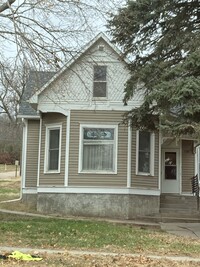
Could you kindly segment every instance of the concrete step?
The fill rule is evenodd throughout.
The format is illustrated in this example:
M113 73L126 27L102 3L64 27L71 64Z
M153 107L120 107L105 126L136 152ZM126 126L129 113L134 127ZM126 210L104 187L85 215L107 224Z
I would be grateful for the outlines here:
M199 214L199 212L196 207L194 207L190 208L190 209L183 206L179 207L181 206L175 205L171 205L173 206L164 206L160 208L160 213L171 214L184 214L189 216Z
M196 210L197 212L197 203L188 204L182 203L183 204L177 203L161 203L160 206L161 209L169 209L182 210L186 210L184 211L189 212L191 210L195 212Z
M197 200L196 196L184 196L172 194L162 194L160 198L160 206L161 210L164 209L168 209L181 210L179 211L186 210L184 211L189 212L192 210L193 213L196 209L197 211Z

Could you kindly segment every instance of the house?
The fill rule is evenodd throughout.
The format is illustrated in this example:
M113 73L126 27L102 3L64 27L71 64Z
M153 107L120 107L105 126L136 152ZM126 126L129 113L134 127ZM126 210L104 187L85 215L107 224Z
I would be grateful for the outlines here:
M95 38L74 58L57 73L37 72L30 72L30 77L23 100L21 104L19 117L23 120L22 187L22 198L25 203L35 203L38 211L45 213L52 213L72 215L108 217L133 219L135 216L159 213L161 203L160 199L164 194L181 196L185 198L192 196L190 178L195 175L197 166L195 162L195 142L190 138L182 138L178 140L170 136L165 136L157 132L142 132L123 124L123 113L141 104L142 96L138 94L133 97L126 106L122 102L125 83L129 77L126 61L121 60L119 51L102 32Z

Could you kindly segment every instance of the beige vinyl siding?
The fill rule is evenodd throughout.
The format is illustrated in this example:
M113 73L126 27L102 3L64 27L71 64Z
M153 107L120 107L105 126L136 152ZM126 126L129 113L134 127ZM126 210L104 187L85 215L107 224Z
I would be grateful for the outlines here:
M132 132L132 143L131 162L131 187L136 188L147 188L158 189L159 185L159 134L157 133L155 133L155 146L154 165L154 176L148 176L140 175L136 175L136 156L137 158L136 151L136 129L133 129Z
M192 192L191 186L191 182L190 178L194 176L195 174L195 155L193 152L193 141L191 140L182 140L182 192Z
M38 120L28 120L28 124L27 143L26 164L26 174L25 187L35 187L37 186L37 182L38 162L38 157L39 141L39 137L40 121Z
M47 113L42 115L42 125L41 146L41 153L40 168L40 172L39 185L42 186L64 186L65 166L65 161L66 141L66 129L67 117L62 114L58 113ZM62 125L62 129L61 146L61 160L60 173L44 173L44 165L45 151L46 125L56 124L60 123L63 124Z
M118 111L91 111L75 110L71 112L71 118L70 141L69 168L69 186L89 186L126 187L127 183L127 154L128 132L128 128L122 124L122 117L123 113ZM117 174L88 174L78 173L79 155L79 144L80 124L96 124L94 125L102 124L106 124L111 125L119 123L118 130L118 151L117 170Z

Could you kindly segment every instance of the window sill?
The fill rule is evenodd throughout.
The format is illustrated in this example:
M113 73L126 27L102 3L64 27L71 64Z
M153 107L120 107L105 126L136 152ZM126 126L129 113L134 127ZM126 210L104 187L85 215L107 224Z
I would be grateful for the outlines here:
M60 174L60 171L55 171L57 170L53 171L44 171L44 174Z
M139 172L137 173L136 174L136 175L141 176L149 176L153 177L154 175L150 173L145 173Z
M93 97L92 100L95 101L107 101L109 99L106 97Z
M94 175L98 174L96 175L101 174L110 174L115 175L118 173L115 171L87 171L83 170L85 171L80 171L77 173L82 174L96 174Z

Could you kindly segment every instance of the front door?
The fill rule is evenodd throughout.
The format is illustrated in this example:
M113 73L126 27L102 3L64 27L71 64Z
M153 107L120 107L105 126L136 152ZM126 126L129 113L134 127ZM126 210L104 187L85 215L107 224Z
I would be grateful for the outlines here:
M162 152L162 193L180 193L180 175L179 156L179 150L177 149L163 149Z

